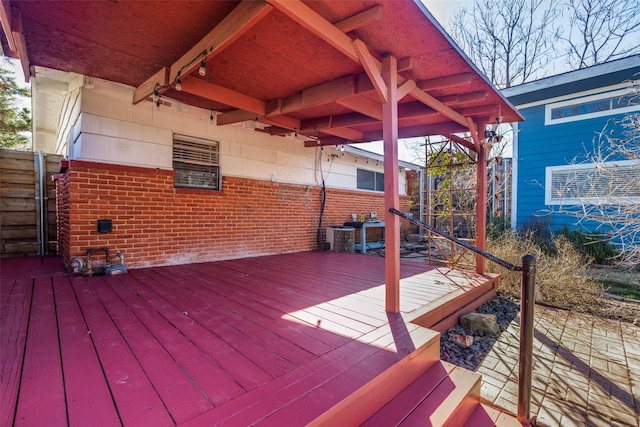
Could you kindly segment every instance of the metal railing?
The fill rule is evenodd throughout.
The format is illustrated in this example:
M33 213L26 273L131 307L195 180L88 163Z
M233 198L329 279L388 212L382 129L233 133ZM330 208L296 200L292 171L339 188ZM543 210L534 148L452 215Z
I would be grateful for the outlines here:
M520 423L529 424L533 421L530 415L531 411L531 389L532 377L534 317L535 295L535 282L536 260L533 255L523 255L521 266L516 265L495 256L486 251L437 229L430 225L416 219L394 208L389 208L390 212L397 215L411 223L445 238L511 271L522 271L522 277L520 327L519 372L517 418Z

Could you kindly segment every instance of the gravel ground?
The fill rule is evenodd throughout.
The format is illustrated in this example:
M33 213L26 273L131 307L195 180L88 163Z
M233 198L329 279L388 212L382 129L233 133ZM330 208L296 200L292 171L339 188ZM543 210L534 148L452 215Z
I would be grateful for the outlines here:
M475 370L482 362L487 353L491 350L499 335L482 332L472 332L459 325L456 325L441 335L441 342L440 359L471 370ZM520 305L505 297L497 296L487 302L476 310L478 313L495 314L501 333L506 330L511 322L517 315L520 309ZM473 337L473 343L468 347L459 343L461 341L460 336ZM472 341L468 337L467 342Z

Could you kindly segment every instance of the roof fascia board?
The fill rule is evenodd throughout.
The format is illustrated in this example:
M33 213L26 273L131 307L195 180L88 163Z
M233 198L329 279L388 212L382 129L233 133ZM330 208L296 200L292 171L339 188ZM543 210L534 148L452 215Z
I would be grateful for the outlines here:
M507 97L511 97L566 84L599 76L634 68L640 66L640 55L633 56L586 68L568 72L561 74L544 78L520 85L507 88L502 90L502 94Z
M601 93L621 89L633 86L630 82L592 89L589 90L556 97L543 99L538 101L522 104L515 106L519 109L523 109L563 101Z

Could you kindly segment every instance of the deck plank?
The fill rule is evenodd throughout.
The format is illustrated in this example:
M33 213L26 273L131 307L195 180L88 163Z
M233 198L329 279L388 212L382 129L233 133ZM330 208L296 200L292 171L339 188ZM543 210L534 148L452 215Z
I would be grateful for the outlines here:
M292 363L271 352L260 343L224 322L218 317L214 307L207 301L196 294L189 295L185 292L181 292L179 287L158 281L153 288L181 311L187 314L210 332L218 336L266 372L273 378L291 370L295 367Z
M275 333L251 313L251 317L244 317L229 307L227 307L229 301L224 297L211 290L211 283L204 280L200 277L193 277L186 280L181 274L177 274L174 283L181 287L182 292L196 293L206 300L217 314L219 319L225 323L235 328L240 332L253 339L259 342L273 353L277 354L294 365L298 365L317 357L304 347L298 345Z
M140 297L114 277L109 277L104 280L129 308L146 328L181 367L188 376L207 397L216 406L241 394L245 391L239 384L178 330L161 316Z
M110 316L129 346L135 354L136 358L153 384L164 404L176 422L180 423L212 408L213 404L195 385L169 353L156 338L130 309L108 286L105 282L105 276L88 278L89 284L108 311Z
M52 277L59 322L58 326L62 359L69 425L92 425L99 421L104 426L116 426L121 422L98 358L89 329L85 321L68 278L63 276Z
M313 354L317 356L325 353L333 348L333 347L309 335L306 335L302 330L294 328L289 322L282 321L282 313L278 313L276 319L268 316L259 311L254 310L251 305L251 301L247 302L246 295L239 295L235 290L232 283L221 280L214 281L207 278L199 277L193 282L201 288L205 288L209 292L216 295L216 297L224 307L256 324L262 325L275 334L287 340ZM186 273L186 270L178 270L179 273Z
M4 282L11 282L11 286L3 287L3 295L6 299L1 312L0 331L0 386L2 390L2 396L0 408L0 425L8 426L13 424L24 356L33 287L33 279L20 279L16 280L8 280Z
M67 426L67 419L57 326L54 296L50 277L41 277L34 280L31 314L25 348L23 371L18 398L15 421L15 426L32 426L36 425L59 426Z
M235 379L245 390L249 390L271 379L271 376L222 339L191 318L184 315L181 310L162 297L153 289L142 282L148 277L136 272L121 278L160 313L168 321L178 329L212 359Z
M86 279L79 277L72 277L70 281L83 310L86 322L91 334L119 413L124 425L136 426L141 425L151 425L166 426L175 424L146 373L141 367L132 351L102 304L90 287Z

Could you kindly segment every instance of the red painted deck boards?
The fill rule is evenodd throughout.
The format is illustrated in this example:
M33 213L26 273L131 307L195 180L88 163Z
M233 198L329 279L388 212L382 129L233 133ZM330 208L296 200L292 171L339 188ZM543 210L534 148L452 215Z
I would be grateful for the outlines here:
M51 280L49 277L36 278L33 288L32 305L24 358L24 362L15 419L15 426L67 426L67 419L63 381L54 297Z
M97 418L106 425L117 425L120 421L104 375L90 334L72 288L67 277L53 277L53 286L59 322L58 326L62 359L69 424L74 425L91 425Z
M470 289L483 283L484 278L411 262L401 263L401 315L388 315L384 310L384 259L350 254L310 252L220 262L133 270L127 275L108 277L74 277L61 274L54 258L29 270L28 260L21 259L2 271L2 328L0 332L2 364L2 425L12 425L16 407L18 426L41 422L47 425L183 425L188 426L243 425L261 421L268 425L299 425L308 422L407 354L433 333L404 321L412 311L457 289Z
M0 425L5 426L12 425L14 418L22 368L30 311L33 286L33 279L7 280L6 284L10 282L11 286L3 286L3 303L0 324L0 385L2 392L2 396L0 408Z
M72 285L81 306L95 346L100 357L101 363L123 424L132 426L148 424L166 426L175 424L150 380L138 362L136 357L101 302L91 289L86 279L79 277L71 278Z

